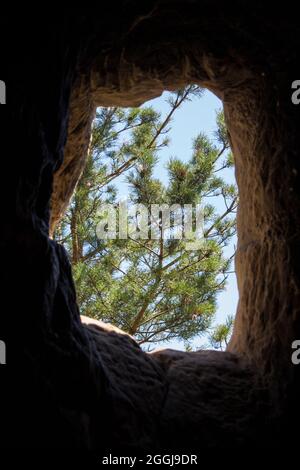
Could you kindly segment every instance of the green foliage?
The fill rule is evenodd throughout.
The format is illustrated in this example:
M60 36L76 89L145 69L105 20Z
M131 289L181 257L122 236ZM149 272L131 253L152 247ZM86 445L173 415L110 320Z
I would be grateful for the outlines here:
M221 350L225 349L228 344L230 337L232 333L234 318L232 315L228 315L226 319L225 323L217 325L214 329L210 336L209 341L210 339L210 344L216 349L221 349Z
M165 185L154 176L160 149L168 146L171 121L175 112L185 101L202 95L202 90L193 85L170 95L168 100L170 108L167 116L163 117L150 107L128 109L114 108L99 108L93 126L91 148L83 174L79 182L70 206L55 235L57 240L63 243L70 255L81 313L99 319L110 322L134 335L140 343L149 345L177 338L182 339L188 347L189 341L207 331L211 326L216 309L217 294L224 289L231 260L224 256L223 249L235 232L235 211L237 203L236 187L224 183L219 170L230 165L231 161L227 151L229 147L223 115L220 111L217 115L216 143L211 142L202 132L194 139L192 155L189 162L183 162L177 157L170 158L167 165L168 181ZM205 237L200 246L190 249L186 239L173 238L179 209L170 212L172 225L167 237L162 221L155 227L157 239L139 239L132 236L128 239L99 240L96 234L96 227L100 220L99 209L104 202L116 204L118 200L118 188L111 182L125 175L129 190L130 203L141 203L148 207L152 204L202 204L205 217L204 231ZM224 208L222 212L216 210L212 198L222 198ZM149 229L154 222L149 219Z

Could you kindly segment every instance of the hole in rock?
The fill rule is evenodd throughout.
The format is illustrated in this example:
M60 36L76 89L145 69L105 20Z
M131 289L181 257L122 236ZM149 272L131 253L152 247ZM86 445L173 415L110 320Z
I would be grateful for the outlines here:
M181 90L167 93L136 108L98 108L92 127L91 143L85 167L67 211L55 230L55 239L64 245L70 256L81 315L111 323L132 335L146 351L159 346L191 350L209 347L224 349L230 337L237 300L237 291L234 268L234 256L236 244L236 213L238 198L235 180L233 159L228 140L221 103L215 95L193 84Z

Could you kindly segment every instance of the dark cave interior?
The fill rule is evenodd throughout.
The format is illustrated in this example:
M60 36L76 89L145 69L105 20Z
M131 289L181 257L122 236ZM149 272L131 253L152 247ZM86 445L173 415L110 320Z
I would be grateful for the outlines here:
M45 7L2 14L1 44L8 45L1 58L1 78L6 84L6 105L0 109L3 180L1 187L2 230L0 235L2 251L2 312L0 318L0 338L7 344L7 365L0 367L2 403L1 413L2 443L8 447L29 447L102 449L120 447L132 450L269 445L294 439L291 418L295 424L299 415L300 368L291 363L291 343L300 336L300 262L299 108L291 102L291 83L298 78L299 25L292 9L243 3L243 8L234 2L231 8L218 1L157 0L144 2L130 1L112 2L111 7L91 7L62 11ZM64 249L50 238L49 234L67 206L83 167L89 141L91 123L96 106L135 106L161 94L163 90L173 90L188 83L197 83L215 93L223 102L226 121L234 156L240 197L236 266L240 298L232 340L226 352L205 351L190 353L166 351L146 355L128 336L81 323L69 262Z

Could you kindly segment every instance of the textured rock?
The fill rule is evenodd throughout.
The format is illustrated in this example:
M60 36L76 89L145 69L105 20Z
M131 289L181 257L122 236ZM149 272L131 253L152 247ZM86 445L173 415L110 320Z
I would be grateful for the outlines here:
M125 335L133 340L132 342L136 344L137 344L133 337L130 336L130 335L119 328L111 324L91 318L84 315L80 316L81 321L83 324L88 326L92 329L94 329L103 332L107 332L109 333L114 332L118 334L119 335Z
M299 206L299 108L291 103L291 82L296 79L299 44L299 33L296 16L282 5L271 9L244 1L244 8L223 6L214 1L174 1L140 2L133 1L115 2L108 8L53 12L48 9L4 14L0 34L1 43L10 44L10 50L1 51L1 79L6 83L7 103L1 110L3 183L0 188L2 230L0 234L3 279L1 300L8 310L0 315L0 337L7 345L7 365L0 368L2 401L1 416L1 445L23 447L81 447L101 450L121 446L131 450L222 446L250 444L256 446L296 441L293 425L299 418L300 368L291 364L291 341L300 337ZM240 197L238 220L238 255L236 261L240 299L233 337L227 353L209 351L194 353L159 351L149 355L141 351L132 338L101 326L81 324L68 258L64 250L49 238L49 224L54 227L68 203L84 164L94 110L97 105L137 105L160 94L165 89L174 89L191 81L210 89L222 99L235 158Z

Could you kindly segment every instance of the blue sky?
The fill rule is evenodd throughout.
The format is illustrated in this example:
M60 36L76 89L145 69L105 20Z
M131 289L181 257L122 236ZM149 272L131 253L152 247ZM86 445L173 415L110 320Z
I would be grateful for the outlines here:
M161 150L159 154L159 161L156 169L155 176L166 183L166 174L165 165L171 156L175 156L185 161L191 159L193 139L201 132L204 132L209 138L214 139L214 132L216 129L216 111L222 109L222 103L215 95L206 90L201 98L195 97L190 101L184 102L180 108L175 113L171 126L171 132L167 135L171 138L169 146ZM216 318L216 323L220 323L224 321L229 314L235 314L238 297L235 273L229 275L226 290L219 294L218 301L218 306ZM164 92L163 95L144 104L145 107L150 105L164 116L168 113L169 106L166 100L169 92ZM234 168L222 170L222 177L229 183L234 183L235 179L234 174ZM170 347L176 349L184 349L184 343L177 341L173 341L159 347ZM127 186L124 181L118 183L119 196L126 196L127 192ZM225 254L229 256L234 252L236 241L235 237L226 248ZM195 348L208 343L204 337L194 339L193 346ZM223 208L218 206L219 202L215 205L221 212Z

